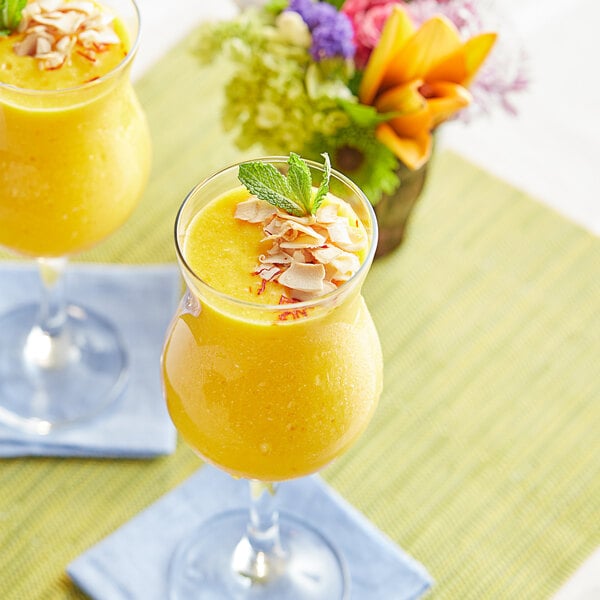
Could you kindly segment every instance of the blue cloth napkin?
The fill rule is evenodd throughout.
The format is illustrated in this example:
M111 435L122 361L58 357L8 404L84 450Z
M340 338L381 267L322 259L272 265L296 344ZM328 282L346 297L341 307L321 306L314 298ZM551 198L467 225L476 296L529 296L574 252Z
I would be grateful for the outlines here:
M67 571L72 580L94 600L164 600L167 596L167 574L168 564L178 542L211 516L228 510L248 507L247 481L234 479L211 466L204 466L181 485L71 563ZM344 500L317 476L282 483L277 492L278 506L283 511L303 516L318 530L333 542L346 559L350 571L352 600L406 600L419 598L433 583L424 567L400 549L361 514Z
M92 420L59 428L43 436L31 435L0 425L0 457L33 456L68 456L144 458L171 453L175 448L176 434L168 415L162 395L160 377L160 356L167 327L175 311L181 291L178 269L175 265L159 266L138 266L83 264L71 264L65 274L68 301L89 308L109 319L120 333L129 355L130 371L127 385L120 397L109 407ZM35 302L39 287L36 268L21 263L3 262L0 266L0 315L19 304Z

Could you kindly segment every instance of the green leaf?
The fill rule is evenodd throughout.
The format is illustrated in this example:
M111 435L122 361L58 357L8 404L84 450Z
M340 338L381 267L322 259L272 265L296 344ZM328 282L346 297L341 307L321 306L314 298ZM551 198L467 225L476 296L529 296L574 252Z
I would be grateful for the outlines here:
M329 156L326 152L321 155L324 159L324 171L323 178L313 201L311 209L311 213L314 214L318 209L321 205L329 190L329 186L331 171L331 166Z
M289 167L287 179L295 200L304 207L307 213L311 211L311 196L312 180L310 170L304 160L296 153L291 153L288 161Z
M288 174L287 178L271 164L258 161L242 163L239 168L238 178L249 191L260 199L265 201L295 216L303 216L315 213L328 193L331 170L330 160L328 154L322 154L325 160L323 179L312 202L312 179L310 170L306 162L298 155L290 152Z
M27 3L27 0L0 0L0 31L4 34L5 31L11 32L17 28L22 18L22 12Z
M303 216L305 212L302 207L291 199L292 193L286 178L271 164L260 162L251 162L247 163L242 163L239 168L238 178L249 191L260 199L265 201L295 216Z
M400 114L392 112L384 113L379 113L373 106L361 104L356 102L339 99L338 102L340 106L350 118L350 119L360 127L370 127L389 120Z

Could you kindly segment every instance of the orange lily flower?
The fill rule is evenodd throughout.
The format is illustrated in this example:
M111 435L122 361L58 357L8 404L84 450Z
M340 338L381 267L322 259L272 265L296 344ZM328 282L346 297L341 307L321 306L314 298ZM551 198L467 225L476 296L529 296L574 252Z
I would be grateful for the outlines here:
M380 113L394 113L393 117L377 126L376 133L378 139L392 150L397 157L411 169L417 169L429 159L431 152L433 128L472 102L472 97L467 88L472 81L494 44L497 37L495 33L482 33L463 42L455 25L443 16L436 16L428 20L417 31L406 11L399 4L395 6L383 29L379 43L373 51L366 66L360 86L358 96L361 103L374 106Z

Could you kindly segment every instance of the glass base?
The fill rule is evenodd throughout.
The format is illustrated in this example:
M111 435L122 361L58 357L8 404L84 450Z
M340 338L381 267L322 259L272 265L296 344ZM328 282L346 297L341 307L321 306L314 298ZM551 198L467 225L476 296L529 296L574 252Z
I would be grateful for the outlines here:
M123 390L127 380L128 366L127 354L115 329L99 315L77 306L68 306L66 322L58 336L50 336L35 326L38 306L25 305L0 316L0 422L32 434L47 434L54 428L92 418L117 399Z
M248 513L244 511L232 511L217 516L204 523L179 545L171 561L169 572L169 600L221 600L225 598L232 600L347 600L350 596L350 583L347 569L341 557L325 538L310 526L284 513L279 518L280 536L283 552L280 563L260 580L240 575L234 568L236 550L245 534L248 521Z

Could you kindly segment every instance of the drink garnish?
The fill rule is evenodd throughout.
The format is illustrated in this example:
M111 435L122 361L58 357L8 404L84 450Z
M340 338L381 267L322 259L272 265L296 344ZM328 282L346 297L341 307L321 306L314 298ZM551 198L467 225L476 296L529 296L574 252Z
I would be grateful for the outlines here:
M238 204L234 215L236 219L261 226L265 235L261 241L266 247L265 252L259 255L254 273L266 282L277 282L285 287L294 301L310 300L333 291L357 272L368 243L366 231L349 204L329 193L330 165L326 154L324 177L317 191L312 187L310 170L302 158L291 153L287 178L270 164L258 162L240 164L240 180L254 196Z
M67 62L72 54L76 53L92 63L96 62L98 54L104 51L111 45L120 44L121 40L112 26L113 16L93 2L85 0L35 0L27 5L22 12L22 18L17 30L25 34L22 40L13 47L17 55L34 57L39 61L40 67L49 70L57 69Z
M28 0L0 0L0 36L4 36L8 35L13 31L17 29L22 17L22 12Z
M289 167L287 177L271 164L262 162L250 162L241 164L239 168L239 178L249 191L258 198L297 217L315 214L322 202L328 191L331 168L329 156L324 152L323 156L325 161L323 179L316 193L313 194L312 180L309 168L305 161L297 154L291 153L288 162Z

